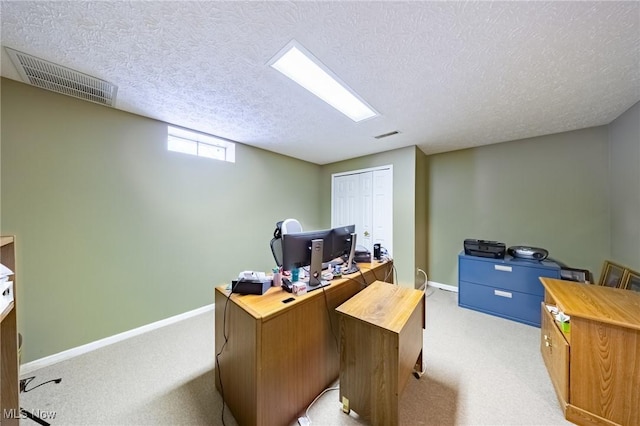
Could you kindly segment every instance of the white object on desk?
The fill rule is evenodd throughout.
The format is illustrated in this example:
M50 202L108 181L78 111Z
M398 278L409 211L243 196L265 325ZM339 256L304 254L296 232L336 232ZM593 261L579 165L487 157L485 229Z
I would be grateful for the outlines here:
M4 265L0 263L0 281L5 281L9 278L7 277L14 274L14 272L13 271Z
M303 295L307 293L307 286L305 282L297 281L292 284L292 291L294 295L298 296Z
M0 283L0 312L4 311L5 308L14 300L13 289L13 281L5 281Z
M255 280L262 280L266 279L266 275L264 272L250 271L244 271L239 273L238 278L238 279Z

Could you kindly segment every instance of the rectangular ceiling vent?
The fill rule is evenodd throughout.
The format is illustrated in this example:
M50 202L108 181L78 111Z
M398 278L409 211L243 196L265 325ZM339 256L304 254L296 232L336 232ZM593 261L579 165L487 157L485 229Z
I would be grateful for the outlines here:
M117 86L105 81L71 69L52 63L30 55L5 47L7 52L24 82L51 91L89 101L109 106L114 106Z
M374 136L375 139L380 139L395 135L400 133L397 131L393 131L391 132Z

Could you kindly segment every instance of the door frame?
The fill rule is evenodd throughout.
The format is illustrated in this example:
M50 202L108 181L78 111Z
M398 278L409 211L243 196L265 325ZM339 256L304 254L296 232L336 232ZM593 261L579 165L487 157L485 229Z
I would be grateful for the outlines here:
M335 173L331 173L331 205L330 209L331 219L330 217L331 224L331 228L335 227L333 210L334 208L334 189L335 178L343 176L351 175L382 170L390 170L390 180L392 199L395 199L394 195L393 180L393 164L384 165L366 168L348 171ZM392 204L391 216L392 214L391 223L391 237L393 240L393 206Z
M333 188L333 179L334 177L338 177L346 175L363 173L366 172L370 172L378 170L391 169L389 170L393 171L393 164L387 164L389 165L378 166L367 168L348 171L344 172L332 173L331 178L332 176L332 190Z

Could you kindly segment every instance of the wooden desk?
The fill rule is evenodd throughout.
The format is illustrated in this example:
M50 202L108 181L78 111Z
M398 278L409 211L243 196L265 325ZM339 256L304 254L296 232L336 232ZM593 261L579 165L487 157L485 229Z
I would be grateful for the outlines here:
M19 368L18 349L16 289L16 274L8 278L13 284L14 301L0 311L0 422L2 426L18 425L20 416L19 397ZM0 236L0 262L16 273L15 240L14 236Z
M541 352L566 419L579 425L640 425L640 294L625 290L547 278L539 278L545 289L545 304L554 305L570 317L570 332L562 332L546 308L542 308Z
M223 394L225 402L240 425L286 425L292 423L320 393L338 378L339 371L338 332L338 319L335 308L364 288L366 284L385 279L393 280L392 263L359 264L362 274L357 273L335 280L327 287L315 290L302 296L295 296L273 286L263 295L242 295L234 294L229 298L226 284L215 288L215 354L222 352L218 359L219 366L216 370L216 388ZM224 326L228 340L225 346ZM282 300L295 299L285 304ZM222 390L219 384L222 377Z
M340 359L340 397L346 412L352 409L361 416L370 419L373 425L397 425L399 421L398 408L400 396L415 367L422 371L423 329L425 325L425 296L423 292L382 282L375 282L340 306L336 310L340 315L341 354Z

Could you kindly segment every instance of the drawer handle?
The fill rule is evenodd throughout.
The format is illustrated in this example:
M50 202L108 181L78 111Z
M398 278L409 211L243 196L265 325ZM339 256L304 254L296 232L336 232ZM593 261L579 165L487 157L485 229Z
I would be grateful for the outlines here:
M507 298L512 298L512 293L510 292L502 291L498 290L494 290L494 295Z
M495 270L507 272L512 272L512 268L511 266L495 265L494 266Z

